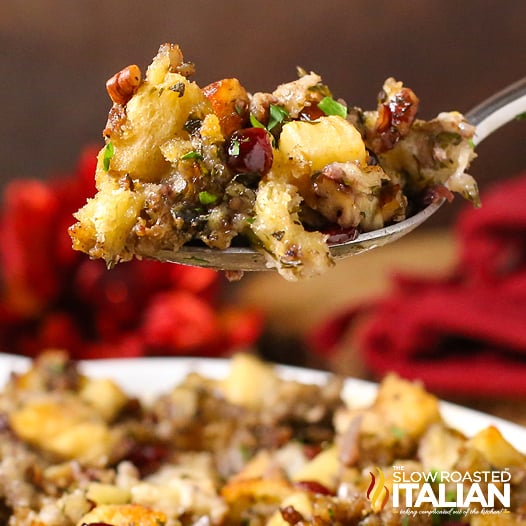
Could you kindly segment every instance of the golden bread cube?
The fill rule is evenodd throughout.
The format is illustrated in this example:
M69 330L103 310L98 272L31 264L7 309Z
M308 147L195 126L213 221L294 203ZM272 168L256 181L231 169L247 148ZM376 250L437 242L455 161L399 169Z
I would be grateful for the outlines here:
M119 526L163 526L167 522L167 518L165 514L161 512L153 510L147 507L133 504L117 505L108 504L110 505L99 505L82 517L77 524L80 526L84 524L103 523Z
M90 378L83 385L79 393L80 398L94 408L106 422L111 422L118 414L128 401L128 397L120 387L113 381L109 379L102 379Z
M294 281L302 277L308 277L317 275L333 264L326 241L326 236L320 232L307 232L299 219L299 207L302 199L295 186L278 180L269 180L260 183L255 206L255 219L251 226L253 232L258 239L268 255L268 267L276 267L279 273L288 280Z
M284 125L280 136L279 147L280 152L292 158L303 158L309 162L313 171L320 171L327 165L334 162L340 162L355 161L360 164L366 164L367 156L365 145L360 133L352 124L341 117L335 115L322 117L312 122L302 121L295 121L289 122Z
M292 479L297 482L308 481L312 481L317 482L330 489L335 490L338 482L338 478L340 471L339 449L334 445L321 452L306 464L297 472L293 474Z
M230 403L250 408L257 408L261 407L266 396L275 391L280 381L274 368L270 365L261 361L256 357L247 353L239 353L233 357L229 372L225 379L221 383L221 388L225 397Z
M77 459L81 462L105 463L107 458L116 442L117 435L112 433L105 423L95 410L74 397L66 397L63 392L60 399L45 395L27 401L9 415L10 426L21 439L44 451L51 453L63 459Z
M476 433L467 443L467 447L471 447L479 452L489 461L491 465L499 469L503 469L516 466L526 467L526 456L520 452L511 444L506 440L498 428L494 426L490 426Z
M235 130L239 129L243 126L249 104L249 99L247 91L236 78L227 78L211 83L203 88L204 93L210 101L214 112L220 120L222 132L226 136L231 135Z
M74 215L79 222L71 227L73 236L73 245L75 249L82 250L88 253L93 257L100 257L99 251L109 255L108 260L117 257L123 252L130 231L136 222L144 201L143 193L134 192L122 187L111 188L111 183L107 182L101 189L94 198L88 200L85 206Z
M209 103L198 86L181 75L167 71L161 83L153 85L147 80L127 104L126 111L126 124L121 134L112 134L111 139L115 153L111 159L109 167L112 173L133 173L134 178L147 182L159 182L170 168L159 147L176 136L189 137L183 127L196 106L208 107Z
M421 436L432 423L441 421L438 399L430 393L418 382L411 382L392 374L385 377L381 383L373 409L379 411L389 424L408 434L415 437Z
M98 505L105 504L126 504L130 502L131 496L131 492L126 489L118 487L112 484L106 484L98 482L90 482L86 491L86 498Z

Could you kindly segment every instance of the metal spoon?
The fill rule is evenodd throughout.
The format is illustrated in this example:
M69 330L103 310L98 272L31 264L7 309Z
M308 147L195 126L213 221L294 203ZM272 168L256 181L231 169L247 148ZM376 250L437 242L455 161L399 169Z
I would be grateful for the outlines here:
M175 252L168 250L159 251L155 255L155 259L162 261L229 271L258 271L269 270L263 253L251 248L243 248L233 247L223 250L188 245ZM467 121L477 127L473 142L478 144L497 129L526 112L526 76L487 99L466 114ZM438 210L445 200L441 200L431 204L416 214L398 223L376 230L364 233L353 240L330 246L330 252L335 260L342 259L395 241L409 233L424 222Z

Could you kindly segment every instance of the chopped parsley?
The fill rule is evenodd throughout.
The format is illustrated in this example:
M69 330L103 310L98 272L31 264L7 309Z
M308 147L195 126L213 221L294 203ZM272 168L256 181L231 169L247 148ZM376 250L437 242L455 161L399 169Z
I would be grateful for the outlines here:
M326 96L318 103L318 107L327 115L334 115L339 116L346 119L347 113L347 107L330 97L331 96Z
M236 157L240 155L240 143L238 139L233 138L230 143L228 147L228 154L231 156Z
M250 114L250 122L253 127L258 128L266 129L264 125L252 114Z
M202 123L201 119L197 118L190 117L185 123L183 127L184 130L191 134L193 134L200 130Z
M395 437L395 438L399 440L403 439L406 435L406 434L405 430L397 426L393 425L390 430L391 430L391 432Z
M203 191L199 192L199 200L202 205L208 205L213 203L217 201L218 197L215 195L206 191Z
M269 109L269 120L267 126L262 123L252 114L250 114L250 122L253 127L265 129L270 132L277 126L283 123L287 119L289 118L289 114L287 110L281 106L270 104Z
M181 156L181 160L202 160L203 158L201 154L199 152L195 151L190 151Z
M270 114L267 129L269 132L278 125L283 123L289 116L288 111L284 108L278 105L270 104L269 111Z
M177 82L177 83L170 87L169 89L174 92L178 93L179 97L183 97L183 96L185 92L185 83L183 82Z
M111 141L108 141L105 146L104 148L103 155L103 167L106 172L109 171L110 166L110 162L113 157L115 152L114 147Z

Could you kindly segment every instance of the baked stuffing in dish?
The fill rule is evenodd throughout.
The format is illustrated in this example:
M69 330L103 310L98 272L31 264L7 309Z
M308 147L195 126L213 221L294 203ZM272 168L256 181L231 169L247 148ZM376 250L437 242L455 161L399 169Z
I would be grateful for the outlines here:
M78 222L70 228L74 248L106 261L109 266L137 257L153 257L161 250L177 251L187 243L199 243L218 250L239 245L252 247L265 253L269 267L276 268L286 279L293 280L322 273L333 263L328 246L407 218L432 201L458 192L478 205L478 193L475 181L465 172L474 156L472 139L475 130L459 112L442 113L428 122L417 118L419 100L412 90L392 78L386 79L373 111L364 111L335 98L318 74L298 69L298 79L278 86L272 93L249 93L237 78L223 79L202 88L189 79L195 66L185 61L178 45L164 43L143 77L139 66L128 66L109 80L106 87L113 103L104 132L106 143L99 154L96 174L97 194L75 215Z
M282 378L272 366L244 353L233 357L227 376L219 380L192 373L171 389L147 401L128 396L113 380L88 376L62 352L48 352L41 355L26 372L13 374L0 395L0 523L10 526L147 526L226 525L244 526L405 525L468 524L477 526L523 524L526 508L526 459L492 426L468 438L447 426L441 416L438 400L419 385L390 375L382 382L372 405L357 409L341 400L342 379L329 376L323 385L310 385ZM424 473L434 477L436 496L430 494L418 506L401 492L395 503L396 485L402 475L411 479ZM467 495L477 474L485 473L485 483L467 507ZM484 499L492 485L503 495L507 494L509 502L494 499L490 509ZM432 500L447 497L446 516L433 511ZM384 494L380 499L372 488L375 481L382 480ZM451 481L454 473L465 481L459 486ZM442 495L441 484L448 490Z

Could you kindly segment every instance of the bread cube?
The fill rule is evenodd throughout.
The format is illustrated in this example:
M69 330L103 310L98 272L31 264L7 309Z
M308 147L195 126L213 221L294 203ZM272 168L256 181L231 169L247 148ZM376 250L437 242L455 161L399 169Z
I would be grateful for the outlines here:
M360 133L353 125L341 117L337 116L325 116L311 122L303 121L294 121L286 123L283 127L279 142L279 151L292 158L304 158L311 164L312 172L322 170L324 166L334 162L341 162L354 161L360 164L365 164L367 157L365 146Z

